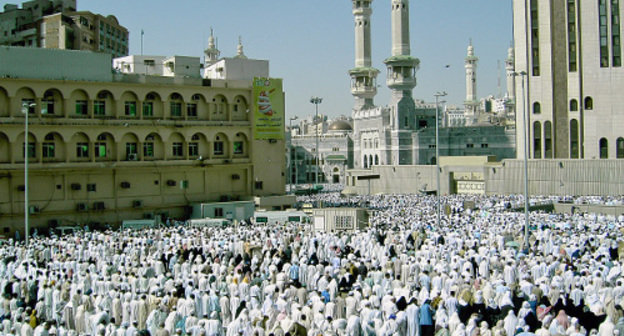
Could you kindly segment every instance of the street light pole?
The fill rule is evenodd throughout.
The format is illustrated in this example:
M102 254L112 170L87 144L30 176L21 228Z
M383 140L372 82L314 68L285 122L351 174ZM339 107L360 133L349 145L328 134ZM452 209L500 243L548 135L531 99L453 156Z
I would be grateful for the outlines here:
M25 235L25 244L28 245L29 243L29 178L29 135L29 109L35 106L34 102L27 104L22 104L22 111L25 115L25 120L24 151L24 213L25 219L24 223Z
M436 158L436 176L437 182L436 205L436 224L439 229L441 218L440 199L440 166L439 159L440 161L439 146L439 97L445 96L448 94L444 91L438 92L434 95L435 97L436 110L435 117L435 136Z
M315 184L318 185L319 181L319 172L318 174L319 166L319 140L318 135L319 137L318 126L318 105L322 102L322 98L318 97L311 97L310 102L315 105L315 154L316 158L315 173Z
M525 79L527 75L526 71L522 71L518 73L514 73L514 75L520 75L522 78L522 88L523 110L524 138L524 206L525 223L524 232L524 245L528 252L529 246L529 227L530 223L529 214L528 168L528 158L529 154L528 150L529 144L529 124L527 110L527 99L525 89Z
M296 180L296 151L295 154L295 159L293 159L293 147L294 149L293 140L293 136L292 121L299 119L297 118L299 117L295 116L289 119L290 144L289 149L289 156L290 168L288 172L289 178L289 189L292 194L293 177L292 179L292 167L294 167L295 175L295 182Z

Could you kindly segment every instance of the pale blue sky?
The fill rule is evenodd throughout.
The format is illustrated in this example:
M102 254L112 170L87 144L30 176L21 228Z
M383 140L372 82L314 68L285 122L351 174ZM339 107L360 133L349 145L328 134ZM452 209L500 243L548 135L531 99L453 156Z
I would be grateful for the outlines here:
M247 57L270 60L270 76L283 78L286 97L287 115L300 117L314 113L314 106L308 102L311 95L324 97L319 111L330 116L349 115L353 104L347 72L354 64L353 20L351 0L78 0L78 10L87 10L104 15L113 14L130 32L130 54L140 54L140 31L144 29L144 54L202 56L212 26L223 56L235 56L238 36L242 36ZM447 90L449 103L461 104L465 97L465 80L463 63L469 39L472 38L476 54L480 58L477 75L479 97L498 93L497 59L501 61L502 92L505 93L504 60L511 41L511 0L410 0L410 19L412 55L420 59L422 65L417 73L418 85L414 91L414 98L433 101L435 91ZM379 69L378 83L382 85L375 101L379 106L389 101L389 92L385 85L386 70L382 60L390 55L391 46L390 25L390 0L374 0L371 21L373 66ZM3 6L8 1L0 1Z

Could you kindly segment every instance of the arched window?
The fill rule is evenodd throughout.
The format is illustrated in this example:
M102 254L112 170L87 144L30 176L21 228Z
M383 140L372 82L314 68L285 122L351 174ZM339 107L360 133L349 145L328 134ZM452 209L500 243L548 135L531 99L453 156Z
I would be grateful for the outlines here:
M541 114L541 106L539 102L534 102L533 105L533 114Z
M578 129L578 122L575 118L570 121L570 157L574 159L580 158L579 157L579 150Z
M589 96L585 98L584 103L584 109L587 110L593 110L593 99Z
M544 124L544 158L551 158L553 157L552 148L552 125L551 121L546 121Z
M534 154L533 158L538 159L542 158L541 157L541 151L542 147L541 142L541 124L539 121L535 121L537 122L534 122L533 132L534 142L533 148L534 150Z
M379 156L377 155L375 155L375 165L379 165Z
M620 137L616 140L616 158L620 159L624 158L624 138Z
M599 151L600 159L607 159L608 157L608 140L605 138L601 138L599 141Z
M570 111L578 111L578 101L575 99L571 99L570 102Z
M368 165L367 156L364 156L363 159L363 168L368 168Z

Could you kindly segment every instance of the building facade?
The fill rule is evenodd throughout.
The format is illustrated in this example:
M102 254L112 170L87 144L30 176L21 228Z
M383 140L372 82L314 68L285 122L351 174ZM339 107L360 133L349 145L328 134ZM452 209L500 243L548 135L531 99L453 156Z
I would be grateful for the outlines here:
M377 165L400 165L435 164L435 146L436 108L440 108L442 135L440 139L441 155L494 155L499 159L515 157L515 144L513 123L507 121L513 118L513 106L507 98L497 100L492 97L477 99L477 57L471 42L468 47L465 59L466 81L466 97L463 110L455 108L445 112L442 107L412 98L412 92L417 83L416 74L420 63L418 59L411 56L409 33L409 0L391 0L392 49L390 57L383 61L387 68L386 84L391 91L391 98L388 105L376 106L373 99L376 93L376 76L378 72L371 64L370 32L371 0L363 1L353 0L353 11L355 23L355 68L349 71L352 78L351 92L355 99L352 115L353 119L353 160L355 169L368 169ZM496 102L502 105L495 110L491 106Z
M4 12L0 13L0 45L20 46L75 50L85 50L110 53L113 57L128 56L129 32L113 15L105 16L85 11L76 11L76 0L35 0L22 3L22 9L16 5L8 4L4 6Z
M622 66L622 55L621 38L624 28L620 22L623 12L622 3L618 0L604 0L582 1L577 0L559 1L514 0L515 69L518 74L515 79L517 110L516 125L517 131L518 158L524 158L525 134L527 138L529 157L533 159L605 159L624 158L624 114L621 109L624 104L624 70Z
M289 151L289 165L290 179L288 182L292 184L306 184L315 183L317 170L319 175L319 182L324 183L345 184L345 172L353 166L353 142L351 138L352 127L349 121L344 119L337 119L328 124L327 132L319 132L318 137L318 145L319 161L317 167L316 160L316 142L317 138L315 134L308 133L299 135L291 131L290 142L288 145ZM307 125L307 122L302 121L301 125ZM323 122L317 125L327 124Z
M106 54L51 50L39 60L41 65L36 74L14 72L24 65L16 60L32 58L32 48L7 48L0 51L3 61L14 60L11 76L0 79L0 212L1 229L8 233L24 224L24 157L28 156L30 171L29 200L32 226L43 228L61 223L117 223L122 219L141 218L161 214L174 217L186 217L192 203L217 201L226 196L231 200L284 193L284 141L255 140L252 113L252 80L206 80L198 75L194 78L171 78L133 74L112 74L110 55ZM102 70L86 78L70 64L83 64ZM28 138L25 142L24 114L27 110L30 117ZM56 62L52 57L58 57L66 62Z

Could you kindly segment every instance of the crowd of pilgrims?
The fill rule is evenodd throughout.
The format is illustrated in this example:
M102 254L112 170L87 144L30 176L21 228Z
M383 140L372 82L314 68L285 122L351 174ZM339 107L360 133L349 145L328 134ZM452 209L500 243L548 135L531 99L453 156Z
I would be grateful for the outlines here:
M369 229L350 232L317 232L310 225L290 223L213 228L167 227L130 231L81 232L59 237L34 237L26 247L22 242L7 241L0 248L0 335L41 336L91 335L118 336L151 335L159 336L276 335L520 336L593 335L624 335L624 284L619 247L624 236L624 217L577 213L572 215L531 212L529 247L525 248L523 212L511 212L505 204L521 200L521 196L444 197L442 221L437 224L435 197L418 195L362 196L351 198L332 193L299 198L300 202L321 201L338 206L365 204L373 210ZM477 209L464 209L466 199L473 201Z

